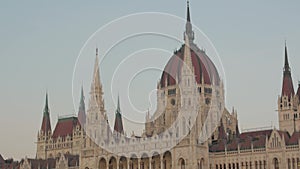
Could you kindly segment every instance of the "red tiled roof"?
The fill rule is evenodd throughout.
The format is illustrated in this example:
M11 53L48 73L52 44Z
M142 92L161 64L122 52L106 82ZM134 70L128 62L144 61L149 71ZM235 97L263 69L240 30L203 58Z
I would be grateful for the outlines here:
M49 114L48 116L46 115L44 115L43 118L41 127L41 131L45 132L43 133L48 133L48 131L51 131L51 127Z
M57 123L54 131L52 137L55 138L60 137L58 136L63 137L64 137L68 135L72 136L73 130L75 129L76 125L79 125L78 118L76 117L69 117L65 118L59 119Z
M297 145L298 143L298 141L300 137L300 132L294 132L293 134L288 141L286 139L287 145Z
M19 169L20 167L20 163L18 161L14 161L12 158L8 159L4 159L1 155L0 153L0 169Z
M283 78L282 92L282 96L286 95L287 96L290 98L292 96L294 96L294 91L292 79L290 73L289 75L285 74Z
M241 133L239 137L232 140L220 140L216 143L212 144L209 149L210 152L220 152L225 151L225 147L226 145L228 151L233 151L238 149L238 145L239 143L240 147L241 150L246 149L251 149L251 144L253 144L253 148L261 148L265 147L266 141L266 137L268 137L269 138L273 130L264 130L260 131L257 131ZM284 131L277 131L280 135L284 137L287 146L288 145L295 145L299 144L298 141L300 138L300 132L294 132L292 136L289 135L288 132Z
M57 161L58 161L60 157L55 157L57 158L40 159L28 159L29 164L31 165L31 169L35 169L52 168L56 168ZM66 154L64 155L66 159L67 161L68 159L68 167L72 167L79 166L79 155L74 155ZM23 160L20 162L22 163L25 161Z
M262 135L266 136L264 135L267 135L269 137L271 135L272 131L271 128L270 130L266 130L254 131L241 133L240 136L241 139L248 137L254 137Z
M209 151L212 152L220 152L225 151L225 144L226 146L228 151L233 151L238 149L238 143L239 145L241 150L246 149L251 149L251 143L253 146L253 148L261 148L265 147L266 141L266 137L270 137L271 134L273 130L263 130L259 131L256 131L241 133L238 138L236 138L232 140L227 140L227 144L226 141L226 140L219 141L219 142L214 144L210 146ZM278 131L280 135L283 135L285 139L286 142L289 141L289 134L286 132L282 131ZM298 139L300 135L299 133L299 136L294 136ZM296 142L295 142L296 144L298 143Z
M4 161L4 159L0 153L0 163L3 163Z
M207 84L212 84L212 80L214 79L214 84L219 84L219 80L220 81L218 72L215 66L208 56L207 56L205 52L201 50L195 45L191 44L191 58L194 69L195 75L195 79L198 84L202 84L202 78L204 79L204 83ZM161 87L165 87L165 83L167 80L167 86L175 85L176 83L176 79L177 77L180 82L181 77L181 71L184 59L184 45L182 45L182 47L177 51L174 54L168 62L164 69L163 73L162 74L160 83Z
M44 169L49 168L55 168L56 164L56 159L52 158L50 158L45 160L41 159L28 159L29 164L31 165L31 169L41 169L46 168Z

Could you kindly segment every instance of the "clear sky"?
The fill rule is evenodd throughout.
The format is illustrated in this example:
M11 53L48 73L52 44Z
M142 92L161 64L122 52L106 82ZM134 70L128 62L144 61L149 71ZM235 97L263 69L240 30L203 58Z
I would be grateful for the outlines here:
M129 14L140 12L160 12L169 13L181 17L185 17L186 11L185 1L166 0L162 1L157 0L147 1L132 0L124 2L104 1L0 1L0 55L1 59L0 66L1 87L0 92L0 105L1 109L0 124L0 153L5 157L13 157L19 159L26 156L35 157L35 144L37 133L40 127L46 89L49 93L50 111L53 129L59 115L71 114L77 111L73 106L72 89L72 79L74 66L79 52L87 39L98 29L110 21ZM247 1L219 1L219 2L192 0L191 4L192 22L202 30L210 39L218 51L224 67L227 85L226 94L226 106L229 110L234 106L238 112L239 124L241 129L277 125L277 98L281 90L284 47L284 41L287 39L289 58L295 90L297 89L297 80L300 80L300 49L297 48L300 42L300 24L299 20L300 14L300 2L295 0L288 1L270 0L261 1L257 0ZM160 77L153 77L149 75L154 86ZM107 110L112 111L116 108L108 103ZM89 88L90 83L84 82L86 94ZM166 45L171 51L178 46ZM88 67L89 77L91 77L92 67ZM196 44L201 44L201 39L196 39ZM73 95L79 97L79 91ZM185 28L182 24L182 33Z

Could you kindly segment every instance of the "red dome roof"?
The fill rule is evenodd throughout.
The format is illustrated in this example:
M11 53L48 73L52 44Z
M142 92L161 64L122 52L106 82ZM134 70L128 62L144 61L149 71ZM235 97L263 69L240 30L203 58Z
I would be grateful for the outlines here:
M211 84L219 85L220 81L219 75L217 70L215 66L203 50L200 50L196 45L192 44L191 45L191 58L194 69L195 76L195 80L196 80L198 84L202 84L202 80L204 80L204 84L212 85ZM182 47L177 51L174 54L168 62L164 69L163 74L162 74L160 83L161 87L166 87L165 83L167 82L167 86L171 86L176 84L176 76L180 82L181 76L181 74L182 64L184 60L184 46L186 45L182 45Z

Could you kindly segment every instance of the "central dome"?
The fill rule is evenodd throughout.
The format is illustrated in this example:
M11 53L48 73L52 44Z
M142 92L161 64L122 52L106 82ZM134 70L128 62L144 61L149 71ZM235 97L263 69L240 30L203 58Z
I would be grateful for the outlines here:
M195 79L198 84L215 85L219 85L220 79L218 72L214 64L203 50L200 50L194 42L193 43L194 37L194 33L192 29L191 19L190 14L189 5L188 3L187 8L186 29L184 34L186 34L185 43L189 43L190 51L191 55L191 59L194 70ZM174 54L168 62L163 71L160 82L160 87L172 86L180 82L181 78L181 71L183 66L184 60L184 56L185 44L183 44L180 49L174 52ZM176 78L178 81L177 83Z
M200 50L196 45L192 43L190 48L191 52L191 59L194 70L195 79L198 84L205 84L210 85L214 84L215 85L219 85L220 81L219 75L217 70L214 64L203 50ZM174 54L168 62L163 71L160 82L160 86L163 87L175 85L176 83L180 82L181 78L181 71L184 61L184 55L185 45L182 45L182 46L178 51L174 52ZM176 79L178 79L178 82L176 82Z

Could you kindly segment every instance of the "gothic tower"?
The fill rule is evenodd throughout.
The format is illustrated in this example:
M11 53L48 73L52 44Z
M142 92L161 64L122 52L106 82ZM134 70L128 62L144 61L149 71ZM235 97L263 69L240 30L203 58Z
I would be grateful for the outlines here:
M291 136L295 131L299 131L300 127L299 100L299 96L298 98L297 94L295 95L292 78L291 74L291 70L289 65L288 56L287 46L285 45L284 67L283 72L283 78L281 95L278 98L278 113L279 125L279 129L283 131L288 131Z
M37 158L41 158L43 159L47 158L46 147L47 142L50 138L52 134L50 118L50 111L48 105L48 93L46 93L46 98L44 110L43 112L43 116L41 128L39 132L38 131L37 146L37 155L36 153Z
M108 120L105 109L104 105L103 92L102 85L100 79L99 61L98 58L98 47L96 50L96 56L94 65L94 69L91 86L90 93L89 103L87 113L86 131L89 137L93 139L99 139L99 138L103 139L108 137L108 131L110 131Z

